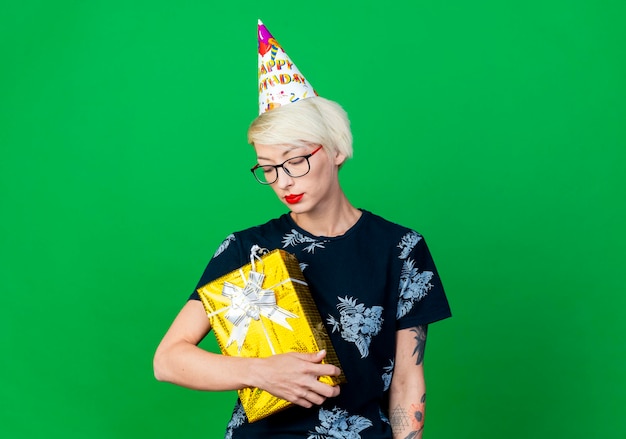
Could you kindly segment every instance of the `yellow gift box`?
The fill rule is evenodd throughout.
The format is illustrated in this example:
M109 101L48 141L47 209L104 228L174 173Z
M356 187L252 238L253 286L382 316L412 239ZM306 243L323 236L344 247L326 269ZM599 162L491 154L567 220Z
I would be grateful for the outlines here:
M250 263L199 288L198 292L209 318L219 346L224 355L248 357L266 357L271 355L290 352L313 353L326 348L327 354L323 362L340 366L337 356L295 256L279 249L269 252L254 245L251 251ZM292 404L259 388L245 388L237 391L249 422L253 422L285 408ZM343 375L339 377L321 376L319 380L330 385L336 385L346 380Z

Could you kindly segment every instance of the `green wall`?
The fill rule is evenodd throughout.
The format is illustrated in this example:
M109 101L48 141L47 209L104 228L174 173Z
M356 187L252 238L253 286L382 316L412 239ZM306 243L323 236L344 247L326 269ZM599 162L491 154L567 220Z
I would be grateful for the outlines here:
M222 434L235 394L208 394L155 382L150 363L158 341L196 283L210 255L228 232L258 223L285 211L269 190L255 183L248 170L255 160L244 134L256 111L256 18L261 18L320 94L342 103L352 117L356 156L342 171L342 182L353 203L423 232L437 261L455 316L430 328L426 362L429 390L426 438L622 438L626 436L625 262L626 136L626 3L620 0L335 2L259 2L62 0L3 2L0 21L0 436L8 438L217 438Z

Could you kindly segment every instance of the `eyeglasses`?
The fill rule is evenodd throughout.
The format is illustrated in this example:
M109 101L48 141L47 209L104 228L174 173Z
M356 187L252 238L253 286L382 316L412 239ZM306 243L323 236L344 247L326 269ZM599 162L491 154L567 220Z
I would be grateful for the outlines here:
M257 181L262 184L267 185L272 184L278 180L278 168L282 168L287 175L293 178L301 177L307 174L310 170L309 158L322 149L321 145L311 153L307 155L294 157L288 159L281 164L277 165L255 165L251 170Z

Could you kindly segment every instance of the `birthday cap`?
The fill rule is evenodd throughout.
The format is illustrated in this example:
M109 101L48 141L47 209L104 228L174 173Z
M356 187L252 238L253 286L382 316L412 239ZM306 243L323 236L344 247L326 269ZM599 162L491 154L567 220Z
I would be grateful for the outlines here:
M259 92L259 114L280 106L286 105L303 99L318 95L313 88L304 77L263 23L259 19L258 24L258 70Z

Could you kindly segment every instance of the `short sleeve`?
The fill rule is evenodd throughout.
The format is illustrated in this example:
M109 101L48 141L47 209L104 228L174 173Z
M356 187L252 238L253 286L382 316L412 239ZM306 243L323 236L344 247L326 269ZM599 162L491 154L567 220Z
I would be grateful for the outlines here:
M451 313L448 301L446 297L442 283L429 250L423 237L415 231L410 231L402 239L398 246L401 250L399 256L400 266L400 277L398 287L398 299L396 316L398 329L404 329L414 326L427 324L450 317Z
M196 287L190 296L188 300L200 300L197 289L245 264L245 262L242 258L242 253L240 250L239 236L235 233L227 236L217 249L204 271Z

